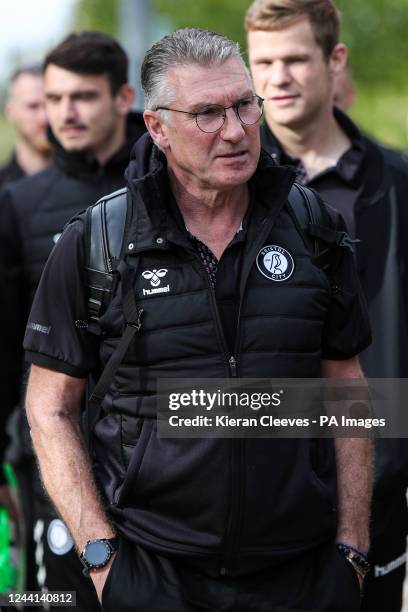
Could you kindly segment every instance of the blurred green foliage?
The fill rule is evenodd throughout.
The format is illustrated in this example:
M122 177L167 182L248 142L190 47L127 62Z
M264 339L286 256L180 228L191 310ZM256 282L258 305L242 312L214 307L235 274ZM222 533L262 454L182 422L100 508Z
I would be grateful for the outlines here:
M84 30L91 29L98 30L116 36L118 33L119 22L118 15L118 0L81 0L75 5L72 23L75 30Z
M244 52L246 47L243 25L244 14L250 3L248 0L196 0L193 2L182 0L175 2L172 0L153 0L153 4L158 12L166 15L174 23L174 28L189 27L198 27L216 31L224 34L240 43L241 49Z
M0 136L1 134L0 143L0 163L4 161L10 153L12 149L14 141L14 131L13 127L9 124L4 115L0 113Z
M379 141L389 146L404 150L408 150L408 85L400 89L396 88L379 86L369 87L359 86L357 101L348 113L364 132L372 136Z
M398 85L405 86L407 73L408 49L408 6L406 0L337 0L337 5L342 13L343 31L342 39L349 47L351 62L356 80L364 86L371 85L396 88Z

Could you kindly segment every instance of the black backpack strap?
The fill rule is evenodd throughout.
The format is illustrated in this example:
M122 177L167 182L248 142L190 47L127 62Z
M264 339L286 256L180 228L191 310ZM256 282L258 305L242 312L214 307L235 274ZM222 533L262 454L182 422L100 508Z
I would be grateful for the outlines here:
M135 334L141 328L141 318L143 311L136 306L133 286L136 270L130 270L121 258L128 212L128 193L126 187L104 197L86 211L85 224L86 248L86 271L88 295L88 331L100 335L99 319L106 310L113 296L118 278L122 278L123 288L123 301L125 325L123 334L119 344L106 365L87 402L86 409L86 434L89 447L92 453L92 432L100 416L102 402L111 384L115 374Z
M288 200L297 222L301 229L306 243L309 249L313 254L319 266L326 270L330 267L331 262L334 258L333 252L333 248L342 247L348 248L354 253L354 244L361 242L357 239L353 239L344 231L337 231L334 227L333 222L328 211L319 194L313 190L297 183L294 183L289 194Z
M323 215L328 213L324 211L321 205L320 199L314 191L295 182L292 187L288 197L289 203L297 221L303 233L310 251L316 256L320 253L320 246L317 240L312 237L309 230L311 224L316 225L328 225L328 220Z
M88 294L88 330L94 333L98 333L99 329L97 324L101 315L106 309L111 300L115 285L115 271L120 259L125 232L127 213L127 188L119 190L100 200L86 211L85 228L87 261L86 270Z
M134 283L140 259L136 259L136 268L129 268L125 260L122 260L117 267L117 272L122 281L123 304L124 320L125 324L123 334L118 345L108 361L88 401L89 419L89 431L91 432L94 426L99 419L101 405L106 394L113 381L116 372L122 361L123 360L133 338L140 329L143 310L137 307L135 296Z

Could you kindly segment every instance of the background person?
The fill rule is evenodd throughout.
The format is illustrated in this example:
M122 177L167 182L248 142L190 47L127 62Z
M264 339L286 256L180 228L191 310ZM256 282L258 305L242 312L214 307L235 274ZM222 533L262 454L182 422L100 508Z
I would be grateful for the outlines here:
M46 166L50 159L52 148L47 136L47 120L45 106L42 70L41 66L29 65L18 68L11 76L5 110L6 117L14 126L16 133L16 139L14 151L8 161L0 167L0 190L9 183L26 175L30 175L40 170ZM0 506L7 508L16 530L16 539L21 540L23 526L21 522L14 494L8 484L3 470L2 463L5 448L8 440L4 424L6 415L0 421ZM2 388L2 406L10 406L15 405L18 399L17 388L10 385ZM4 353L3 365L4 369L3 376L6 381L10 374L7 354ZM13 330L4 330L4 335L13 334ZM0 211L0 219L2 219L2 211Z
M398 377L406 378L408 374L408 252L405 234L408 226L408 210L405 204L408 192L408 167L399 153L382 148L363 135L347 116L333 106L334 81L344 76L347 64L347 49L339 40L340 19L335 5L329 0L256 0L247 11L245 23L248 34L248 46L250 65L257 93L265 98L265 123L262 129L262 144L277 163L290 165L298 171L298 181L315 189L343 215L351 235L360 239L356 254L358 271L368 304L374 343L360 355L365 376L373 378ZM366 583L362 607L366 611L396 612L400 610L405 569L408 516L405 493L408 481L408 453L407 440L383 440L376 441L376 479L373 502L370 559L375 568Z
M0 167L0 189L8 183L25 175L30 175L39 171L46 166L50 159L52 149L46 134L47 126L47 120L45 106L42 70L40 66L23 66L14 72L10 80L8 96L5 106L5 113L8 120L14 125L16 132L16 138L15 147L10 159L7 163Z
M333 75L334 77L333 104L341 110L346 113L356 101L357 95L357 91L356 84L353 77L349 62L347 62L343 69L338 71Z
M98 32L83 32L70 35L48 54L44 62L44 84L47 113L51 130L49 135L55 150L53 161L41 172L9 185L0 196L1 221L0 228L0 257L2 292L0 315L3 325L0 333L2 366L0 370L0 397L6 388L13 388L15 396L21 384L23 356L21 344L29 308L45 262L68 220L91 201L96 201L104 193L121 187L124 182L124 173L132 145L146 129L140 113L130 113L134 95L133 89L127 82L128 60L122 47L111 37ZM77 609L89 610L99 608L92 587L82 574L82 567L73 550L72 538L44 494L32 452L30 437L23 410L18 409L14 415L14 440L7 454L16 469L22 491L29 541L34 539L37 588L77 591ZM2 422L14 406L2 404ZM58 296L52 307L58 310Z

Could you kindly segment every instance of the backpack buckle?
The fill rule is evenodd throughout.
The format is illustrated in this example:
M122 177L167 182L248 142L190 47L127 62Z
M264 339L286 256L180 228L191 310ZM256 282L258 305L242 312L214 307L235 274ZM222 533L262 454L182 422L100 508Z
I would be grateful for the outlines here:
M137 320L134 322L129 322L131 321L126 322L126 325L132 327L133 327L138 331L141 329L142 325L141 319L144 312L144 310L142 309L138 309L137 312Z
M357 244L361 242L360 239L352 239L349 235L348 233L343 231L344 232L339 232L339 237L337 241L337 244L341 247L345 247L349 249L353 254L355 253L354 244Z

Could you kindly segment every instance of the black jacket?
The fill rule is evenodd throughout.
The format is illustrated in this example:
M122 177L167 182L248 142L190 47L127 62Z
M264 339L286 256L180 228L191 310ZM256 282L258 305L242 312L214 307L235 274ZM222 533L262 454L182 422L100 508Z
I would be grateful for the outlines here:
M335 108L336 120L352 142L354 150L348 158L347 167L342 169L344 180L333 183L330 170L321 173L308 182L308 186L316 189L329 204L340 209L341 199L347 198L354 213L354 233L361 241L357 248L357 265L361 284L367 300L374 341L360 356L365 375L372 378L408 378L408 242L407 238L408 218L408 163L401 153L382 147L361 133L347 116ZM396 491L405 490L408 483L408 440L380 440L377 444L375 497L385 497ZM291 163L284 153L279 143L265 124L261 129L262 146L279 163Z
M0 167L0 190L4 188L8 183L15 181L25 176L25 173L19 164L14 153L7 162Z
M5 445L4 426L7 417L18 399L23 363L22 341L29 309L45 263L64 226L73 215L108 192L124 186L124 174L133 144L146 131L141 113L131 113L128 119L126 144L102 167L91 153L67 153L51 135L55 150L54 159L47 168L36 174L22 179L7 187L0 196L1 223L0 228L0 287L1 291L0 318L2 325L0 340L0 395L2 399L0 422L0 458Z

